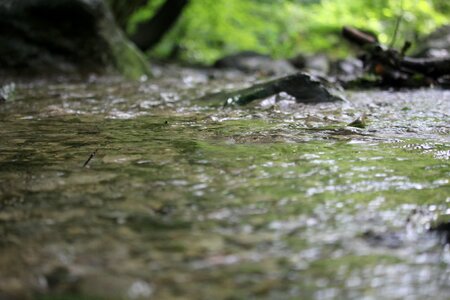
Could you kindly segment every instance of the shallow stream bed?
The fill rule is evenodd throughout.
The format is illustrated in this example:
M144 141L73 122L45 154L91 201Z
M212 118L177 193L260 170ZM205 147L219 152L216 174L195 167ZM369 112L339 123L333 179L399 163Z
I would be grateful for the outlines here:
M450 91L435 90L346 92L347 102L312 105L297 104L286 96L274 97L247 107L223 107L218 103L195 99L208 92L248 85L256 79L232 73L214 74L170 67L157 78L138 83L101 79L82 84L52 83L17 84L5 103L0 103L0 294L1 299L302 299L448 299L450 292L450 251L444 235L429 229L440 222L450 222ZM363 114L367 116L367 127L362 129L345 126Z

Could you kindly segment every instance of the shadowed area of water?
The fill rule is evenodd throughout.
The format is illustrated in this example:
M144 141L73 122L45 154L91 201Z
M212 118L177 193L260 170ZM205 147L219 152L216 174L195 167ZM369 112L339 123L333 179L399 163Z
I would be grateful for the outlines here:
M428 231L435 223L449 220L450 91L435 90L347 92L348 102L314 105L297 104L285 95L269 98L248 107L221 108L220 103L195 99L209 92L249 85L256 80L233 73L210 73L172 67L163 71L160 77L139 84L103 79L83 84L43 84L17 85L0 109L0 295L16 299L422 299L446 299L450 293L450 252L441 235ZM363 129L345 126L364 113L369 124Z

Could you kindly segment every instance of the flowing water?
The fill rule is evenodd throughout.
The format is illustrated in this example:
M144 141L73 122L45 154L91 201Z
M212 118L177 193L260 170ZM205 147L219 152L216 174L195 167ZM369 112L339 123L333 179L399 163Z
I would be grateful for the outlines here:
M138 84L111 79L97 79L83 83L45 83L19 84L8 90L7 100L0 105L0 299L9 299L389 299L450 299L450 249L444 235L429 229L441 222L449 222L450 210L450 117L450 91L435 90L346 92L347 102L313 105L297 104L285 95L269 98L246 107L224 107L207 99L195 100L206 93L248 85L256 79L229 72L215 73L168 67L156 78ZM362 129L345 126L363 114L367 115L367 126Z

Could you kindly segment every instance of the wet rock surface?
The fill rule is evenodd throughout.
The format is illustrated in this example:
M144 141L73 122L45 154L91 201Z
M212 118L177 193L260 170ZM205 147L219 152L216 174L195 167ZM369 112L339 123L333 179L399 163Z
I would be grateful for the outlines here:
M300 103L315 103L339 101L344 100L337 94L337 88L316 77L306 73L298 73L256 84L248 88L229 92L224 92L214 95L204 97L204 99L218 99L226 105L231 105L235 104L240 105L245 105L250 103L255 100L269 97L280 93L284 93L295 98L296 101Z
M130 77L136 77L150 73L143 56L124 36L116 26L106 4L101 0L24 0L18 1L6 0L0 2L0 78L41 78L57 76L85 76L91 73L102 74L112 74L117 73Z

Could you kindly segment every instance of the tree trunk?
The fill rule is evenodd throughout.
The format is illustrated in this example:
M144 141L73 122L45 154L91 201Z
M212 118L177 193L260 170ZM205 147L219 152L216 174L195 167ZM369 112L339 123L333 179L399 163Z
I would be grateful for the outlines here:
M158 43L165 33L169 31L172 26L176 21L182 12L189 0L166 0L166 1L151 19L138 25L136 32L131 39L141 50L145 51L151 48Z

